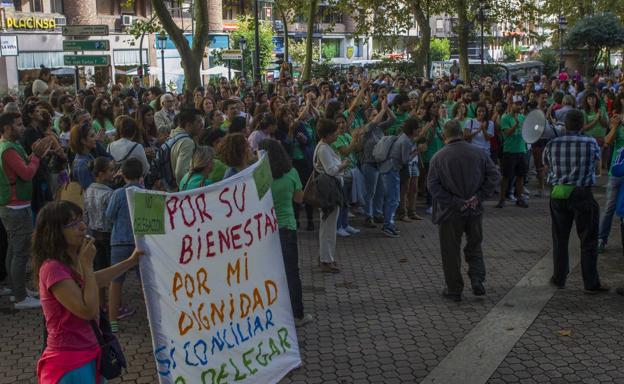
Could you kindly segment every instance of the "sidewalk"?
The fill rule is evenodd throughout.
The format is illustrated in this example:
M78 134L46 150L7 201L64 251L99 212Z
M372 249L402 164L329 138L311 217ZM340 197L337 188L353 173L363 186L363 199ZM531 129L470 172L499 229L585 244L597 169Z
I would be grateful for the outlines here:
M439 252L437 229L429 220L400 225L401 239L389 239L379 230L364 230L357 236L338 240L337 260L343 271L339 274L323 274L318 267L318 232L300 232L299 244L306 311L314 315L315 321L297 330L304 365L286 377L281 383L418 383L428 375L492 309L541 258L549 255L551 245L550 222L547 199L530 200L530 209L517 208L511 204L501 210L493 209L494 202L488 202L484 218L484 250L487 269L486 298L478 299L471 294L468 280L463 303L444 301L440 294L444 284ZM492 383L623 383L624 369L620 361L624 353L624 331L620 325L624 306L624 299L612 293L599 296L582 295L579 272L575 270L570 277L567 290L558 291L487 382ZM0 309L0 383L35 383L36 361L42 346L41 334L42 316L38 310L9 313ZM138 309L136 316L121 322L120 338L129 361L128 373L123 377L123 383L155 383L156 377L150 337L139 285L131 273L127 287L127 304ZM603 281L612 286L624 282L624 268L619 238L619 224L615 223L609 250L599 261ZM570 336L560 336L559 331L571 330ZM1 299L0 308L6 307L6 300Z

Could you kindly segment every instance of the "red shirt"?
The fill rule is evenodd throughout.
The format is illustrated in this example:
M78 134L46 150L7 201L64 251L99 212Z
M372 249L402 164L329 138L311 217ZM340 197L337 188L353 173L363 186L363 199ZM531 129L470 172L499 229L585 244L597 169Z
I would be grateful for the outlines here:
M2 162L3 170L9 182L10 183L14 183L18 177L23 180L32 180L38 170L40 159L33 154L30 155L28 165L16 150L12 149L6 149L2 156ZM16 189L13 185L10 189L11 193L10 200L7 206L12 206L29 205L31 201L18 200L16 196Z

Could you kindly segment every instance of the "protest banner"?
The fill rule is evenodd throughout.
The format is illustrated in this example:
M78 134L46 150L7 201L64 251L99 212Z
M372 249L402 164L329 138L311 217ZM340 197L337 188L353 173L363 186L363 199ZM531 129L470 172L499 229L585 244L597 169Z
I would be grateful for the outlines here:
M271 176L268 157L262 156L261 160L233 177L208 187L179 193L168 193L131 188L127 193L137 245L148 254L141 259L140 267L159 380L161 384L230 383L276 383L301 362L280 245L278 225L270 192Z

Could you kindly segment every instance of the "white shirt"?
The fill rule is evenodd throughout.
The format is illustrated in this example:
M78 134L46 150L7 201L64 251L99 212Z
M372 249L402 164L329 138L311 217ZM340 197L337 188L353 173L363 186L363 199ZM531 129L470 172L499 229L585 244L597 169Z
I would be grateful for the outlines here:
M468 130L473 134L478 131L478 132L472 139L470 143L483 150L489 155L490 151L490 141L486 140L481 129L481 123L476 119L469 119L466 123L464 128ZM494 125L492 121L488 121L487 133L492 136L494 135Z
M143 175L145 175L149 172L150 166L146 156L145 151L142 145L132 141L125 138L122 138L109 144L107 151L109 152L115 161L119 163L128 159L133 157L139 159L143 165Z

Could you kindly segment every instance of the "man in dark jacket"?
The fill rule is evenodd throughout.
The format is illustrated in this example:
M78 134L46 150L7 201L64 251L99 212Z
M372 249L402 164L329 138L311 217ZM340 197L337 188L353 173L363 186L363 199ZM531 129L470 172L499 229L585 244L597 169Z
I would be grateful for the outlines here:
M483 283L485 279L485 267L481 245L482 241L482 201L493 193L500 179L500 174L489 156L481 150L463 140L463 131L458 121L452 120L444 125L445 146L431 159L427 184L433 199L433 222L438 224L443 267L447 286L443 292L444 297L457 301L461 300L464 283L461 272L461 245L463 234L467 235L467 243L464 249L465 259L469 266L468 274L470 278L473 292L477 296L486 295Z

